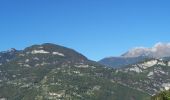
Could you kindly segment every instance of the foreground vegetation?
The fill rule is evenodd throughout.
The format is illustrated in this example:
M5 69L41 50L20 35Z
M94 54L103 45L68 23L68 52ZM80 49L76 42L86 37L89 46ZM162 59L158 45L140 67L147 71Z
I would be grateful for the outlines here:
M166 90L168 91L163 91L158 94L157 94L154 96L153 96L151 100L170 100L170 90Z

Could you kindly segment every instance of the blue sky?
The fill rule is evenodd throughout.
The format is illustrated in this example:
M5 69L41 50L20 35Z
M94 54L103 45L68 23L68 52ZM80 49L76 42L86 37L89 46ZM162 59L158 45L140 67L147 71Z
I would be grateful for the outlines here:
M22 49L33 44L39 44L48 42L62 45L68 47L72 48L87 56L90 59L94 60L98 60L104 57L111 56L118 56L130 49L137 46L142 46L149 47L153 46L156 42L170 42L170 1L168 0L0 0L0 51L6 50L13 47L17 49Z

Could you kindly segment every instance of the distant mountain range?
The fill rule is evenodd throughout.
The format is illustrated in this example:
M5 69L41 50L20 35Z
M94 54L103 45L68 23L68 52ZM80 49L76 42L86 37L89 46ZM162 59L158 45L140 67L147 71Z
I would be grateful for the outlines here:
M28 47L23 50L19 50L13 49L6 51L0 53L0 100L150 100L152 95L154 95L161 91L170 89L170 79L169 81L170 73L170 57L162 58L151 58L143 60L134 57L131 61L139 59L138 61L134 61L134 63L118 69L107 67L95 62L88 59L83 55L79 53L72 49L68 48L62 46L49 43L39 45L35 45ZM124 62L121 57L116 61L118 66L120 63Z
M8 62L14 58L19 51L17 51L17 50L13 48L7 51L1 52L0 53L0 65L1 65Z
M159 43L155 44L152 48L138 47L135 48L130 50L127 52L123 54L119 57L108 57L104 58L98 62L104 65L109 67L118 68L123 67L130 64L134 64L145 60L148 59L155 58L159 58L170 57L170 43Z
M146 59L150 59L147 57L140 56L138 57L111 57L105 58L99 61L99 63L108 67L117 68L121 68L127 66L127 65L136 64L136 63L144 61Z

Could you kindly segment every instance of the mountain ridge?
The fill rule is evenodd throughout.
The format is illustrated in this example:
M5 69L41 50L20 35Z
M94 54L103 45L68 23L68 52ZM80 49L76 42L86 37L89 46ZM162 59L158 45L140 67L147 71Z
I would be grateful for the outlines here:
M102 99L110 100L114 99L117 100L130 100L134 99L143 100L149 100L150 96L146 93L137 90L112 81L113 77L112 73L114 70L103 66L93 61L88 60L86 57L75 51L64 47L51 44L46 44L44 45L34 45L27 48L18 52L14 57L6 63L0 65L0 99L7 100L59 100L57 99L64 100L104 100ZM131 91L130 93L127 91Z
M153 47L149 48L143 47L137 47L130 50L122 54L121 56L117 57L111 57L107 58L109 57L104 58L97 62L99 62L99 63L109 67L118 68L120 68L126 66L130 64L134 64L142 61L146 59L154 58L158 58L159 60L159 58L170 57L170 43L164 43L158 42L160 43L156 43Z

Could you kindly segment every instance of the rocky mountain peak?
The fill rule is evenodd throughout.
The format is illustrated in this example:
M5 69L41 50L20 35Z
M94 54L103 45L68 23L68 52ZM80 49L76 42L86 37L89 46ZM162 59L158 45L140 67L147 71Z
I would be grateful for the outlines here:
M170 43L162 43L160 42L154 45L154 46L150 48L142 47L137 47L130 50L122 55L124 57L132 57L147 56L157 58L166 57L170 56Z

